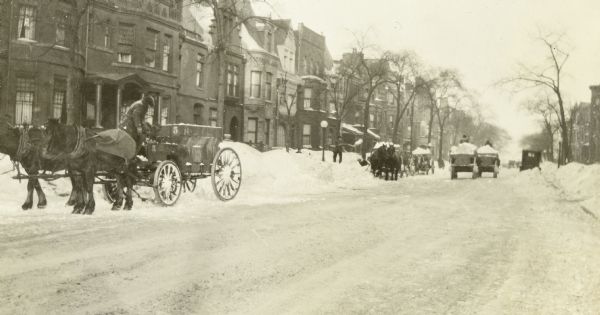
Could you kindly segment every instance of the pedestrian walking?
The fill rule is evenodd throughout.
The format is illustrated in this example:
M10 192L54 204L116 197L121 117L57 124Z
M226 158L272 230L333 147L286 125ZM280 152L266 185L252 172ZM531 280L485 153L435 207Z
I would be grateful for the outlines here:
M343 150L342 143L342 138L340 137L338 137L335 143L334 149L333 152L333 158L334 164L336 161L336 159L339 155L339 162L337 163L341 163L342 161L342 154Z

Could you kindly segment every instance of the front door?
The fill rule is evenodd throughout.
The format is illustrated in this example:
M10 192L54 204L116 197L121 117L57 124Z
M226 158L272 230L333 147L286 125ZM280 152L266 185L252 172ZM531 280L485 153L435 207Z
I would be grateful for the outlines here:
M232 117L231 121L230 119L229 130L230 128L229 132L231 136L231 140L236 142L239 141L239 123L237 118L236 117Z

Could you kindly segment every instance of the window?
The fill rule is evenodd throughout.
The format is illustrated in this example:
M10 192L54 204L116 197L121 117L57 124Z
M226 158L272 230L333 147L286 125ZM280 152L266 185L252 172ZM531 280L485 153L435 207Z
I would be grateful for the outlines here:
M238 65L234 65L233 68L233 96L238 96L239 90L238 85L239 87L239 67Z
M134 42L134 29L133 25L119 23L119 28L118 51L118 62L127 63L132 63L132 49Z
M106 24L102 26L103 30L103 45L105 48L109 48L110 46L110 26L107 22Z
M202 54L197 54L196 59L196 86L198 87L202 87L203 85L204 71L204 58Z
M157 53L159 36L159 32L151 29L147 29L146 33L145 54L145 66L155 68L156 66Z
M54 88L52 104L52 118L60 119L62 115L63 110L66 106L65 100L66 102L66 83L65 79L54 77Z
M200 125L202 124L202 117L203 105L198 103L196 103L195 105L194 103L193 115L194 123Z
M311 125L309 124L304 124L303 126L302 141L302 145L310 145L311 143Z
M172 37L169 35L165 35L162 52L162 70L165 71L170 71L171 69L170 62L171 64L171 57Z
M390 128L393 128L393 124L394 118L391 114L388 119Z
M312 93L312 89L310 88L305 88L304 91L304 109L310 109L311 107Z
M267 71L266 75L265 90L265 98L270 101L272 98L272 77L273 77L272 73L268 73Z
M36 8L32 6L24 5L20 7L19 16L17 28L17 38L21 39L25 39L34 40L35 38L36 14Z
M148 109L145 117L145 121L150 124L153 124L154 122L154 118L153 120L154 114L154 107L148 107Z
M15 123L20 125L21 124L27 123L31 124L32 120L33 108L35 92L35 83L33 78L28 78L18 77L16 84L16 102L15 106L16 110L16 118Z
M171 102L171 98L169 97L163 97L160 104L160 125L164 125L168 123L168 118L169 110Z
M375 117L374 114L369 114L369 118L370 126L374 126L375 121Z
M69 14L65 12L60 12L60 11L56 13L57 20L56 27L56 45L64 47L70 47L71 37L72 36L70 30L71 24L71 18Z
M94 45L99 47L108 48L112 45L110 44L111 36L111 30L110 21L106 20L102 21L94 20L91 31L93 32L91 34Z
M250 96L254 98L260 98L261 94L261 75L262 73L258 71L252 71L251 74L251 87Z
M330 102L329 105L329 113L333 114L336 113L336 107L334 102Z
M217 109L211 108L210 111L210 116L209 118L210 122L210 126L216 127L217 125L217 120L218 114Z
M239 90L238 86L239 84L239 67L240 66L231 64L227 66L227 95L230 96L238 96Z
M247 138L249 142L257 143L257 131L258 119L256 118L248 118L247 134Z

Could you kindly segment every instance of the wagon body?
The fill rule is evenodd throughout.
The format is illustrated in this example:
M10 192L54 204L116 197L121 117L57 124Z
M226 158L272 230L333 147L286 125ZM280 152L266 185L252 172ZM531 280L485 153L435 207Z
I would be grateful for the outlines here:
M171 124L162 126L156 138L156 140L146 145L146 157L150 163L167 160L172 160L177 164L179 168L190 173L205 173L209 171L207 168L211 165L215 156L219 149L218 145L222 142L222 128L209 126L199 125Z
M488 153L478 153L476 158L477 160L478 171L479 171L478 175L481 176L483 172L493 173L493 177L496 178L499 172L499 166L500 162L498 154Z
M450 154L450 158L451 168L450 167L451 175L451 179L457 179L457 173L462 172L469 172L473 174L471 178L476 178L477 174L476 158L475 154Z

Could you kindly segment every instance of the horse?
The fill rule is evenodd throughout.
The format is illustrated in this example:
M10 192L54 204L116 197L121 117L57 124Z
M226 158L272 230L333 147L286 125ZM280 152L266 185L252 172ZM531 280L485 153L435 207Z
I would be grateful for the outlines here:
M64 161L58 160L54 161L45 159L41 156L41 151L44 144L48 139L43 129L36 127L26 125L22 127L13 126L9 121L10 117L4 116L0 118L0 152L9 156L11 160L17 168L20 176L20 164L28 175L38 175L40 171L46 172L49 171L53 173L58 171L65 170L65 165ZM42 209L47 206L47 201L46 196L37 178L29 177L27 184L27 195L25 201L21 206L22 210L30 210L33 205L33 191L36 191L38 199L37 208ZM75 178L71 177L72 190L67 205L73 205L79 192L78 185ZM5 129L3 125L7 125Z
M387 153L385 161L385 180L388 180L388 171L390 175L389 178L391 180L398 180L398 175L402 167L402 158L401 153L396 150L393 144L387 146Z
M49 120L47 127L50 136L46 153L54 159L64 159L70 172L81 178L83 189L82 198L78 198L73 209L73 214L93 214L95 207L93 187L97 171L104 171L110 176L116 178L118 195L112 206L112 210L120 210L122 206L124 210L130 210L133 206L132 192L134 184L137 180L136 172L137 168L137 158L128 159L98 150L97 145L100 141L98 134L89 129L78 126L69 126L61 124L54 120ZM144 139L142 135L135 144L134 153L138 152ZM123 188L126 188L125 205L123 206ZM131 137L131 133L126 131Z
M373 149L369 159L372 174L376 177L380 177L385 170L385 162L387 158L387 151L386 146L383 144L378 147Z

